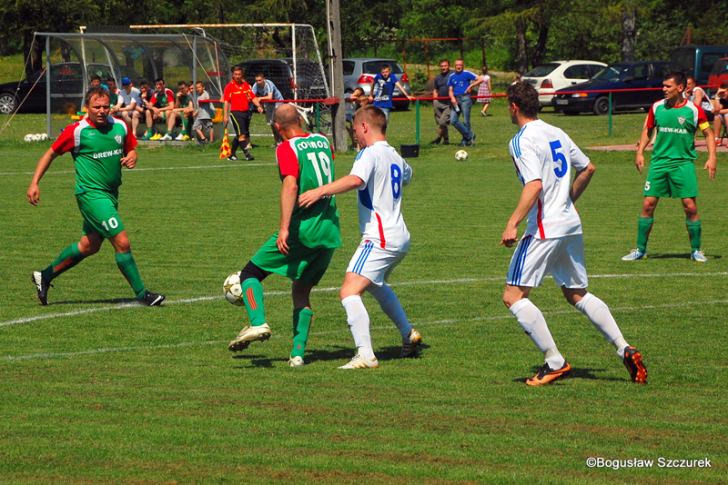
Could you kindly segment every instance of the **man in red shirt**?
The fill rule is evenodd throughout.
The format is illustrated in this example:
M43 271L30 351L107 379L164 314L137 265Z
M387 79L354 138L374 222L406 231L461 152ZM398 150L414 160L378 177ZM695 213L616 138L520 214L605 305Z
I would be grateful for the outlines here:
M244 79L244 70L241 66L237 65L231 69L232 75L232 80L226 86L223 93L224 107L224 112L223 123L225 127L232 118L232 123L235 133L231 148L231 156L227 159L233 161L237 160L236 149L242 145L246 160L253 160L249 145L249 127L251 116L249 109L250 101L257 107L258 112L263 112L263 108L253 92L250 85Z

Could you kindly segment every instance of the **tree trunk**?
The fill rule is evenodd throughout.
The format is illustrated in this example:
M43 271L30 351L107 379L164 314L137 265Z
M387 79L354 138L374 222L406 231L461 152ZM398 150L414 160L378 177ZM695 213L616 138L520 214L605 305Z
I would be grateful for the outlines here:
M533 65L537 65L541 64L545 56L548 38L549 28L549 20L542 17L542 21L539 25L539 34L538 39L531 58Z
M517 17L515 21L516 37L516 57L515 59L517 71L522 74L526 72L528 65L526 31L526 23L525 19L521 17Z
M623 6L622 17L622 35L621 56L623 62L630 62L634 60L634 54L636 39L636 12L634 7L626 5L627 6Z

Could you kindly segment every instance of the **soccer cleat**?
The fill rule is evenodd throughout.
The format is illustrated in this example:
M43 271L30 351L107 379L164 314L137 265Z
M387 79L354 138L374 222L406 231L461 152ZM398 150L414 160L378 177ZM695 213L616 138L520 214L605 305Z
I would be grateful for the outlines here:
M165 134L165 135L160 138L159 137L159 141L169 141L173 140L172 136L168 133Z
M349 370L354 369L360 369L379 368L378 360L374 357L370 359L365 358L358 353L348 362L348 363L337 368Z
M232 155L227 158L228 161L236 161L239 159L234 155Z
M152 141L157 141L161 139L162 137L163 136L159 133L157 133L153 135L148 139Z
M539 386L551 383L558 379L567 376L571 371L571 365L567 361L560 369L556 370L551 369L547 363L540 367L537 373L533 377L526 380L526 384L530 386Z
M473 132L471 139L467 141L467 146L471 146L475 145L475 142L476 136Z
M441 138L439 137L430 142L430 144L435 145L440 144L441 142Z
M691 259L696 262L702 263L707 262L708 258L704 255L704 251L696 250L691 253Z
M459 144L458 146L463 147L464 147L468 146L468 142L466 140L462 140Z
M142 298L138 301L147 306L161 306L162 302L165 300L165 296L160 294L155 293L148 291L146 291Z
M621 258L622 261L634 261L644 259L646 258L646 252L642 252L641 250L637 249L633 249L630 253L626 255Z
M184 141L186 135L182 133L179 133L174 139L174 140L179 141Z
M290 357L288 362L290 367L301 367L305 365L303 358L299 356L294 356L296 357Z
M630 374L631 380L636 383L645 384L647 383L647 371L642 361L641 353L633 346L629 346L624 349L624 355L623 362Z
M245 158L247 161L251 161L255 159L249 149L245 149L247 150L244 150Z
M38 271L34 271L31 276L31 281L35 284L37 292L37 296L39 300L42 305L47 305L47 298L48 290L52 285L48 282L43 279L42 273Z
M400 357L404 358L408 357L412 357L416 356L419 352L419 347L422 343L422 335L414 328L410 331L407 342L403 341Z
M247 348L252 341L265 341L271 337L271 332L269 324L265 323L259 326L247 326L241 330L237 337L231 341L228 346L229 350L234 352L243 350Z
M147 131L148 132L145 132L141 138L141 140L150 140L152 136L151 132Z

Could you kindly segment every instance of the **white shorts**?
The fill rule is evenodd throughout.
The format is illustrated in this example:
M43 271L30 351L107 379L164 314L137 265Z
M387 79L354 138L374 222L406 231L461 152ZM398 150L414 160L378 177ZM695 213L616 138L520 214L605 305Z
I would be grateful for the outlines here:
M370 240L364 240L360 244L351 259L346 271L358 274L368 279L377 286L382 286L391 272L402 259L406 256L406 252L400 251L392 251L380 248Z
M574 288L585 288L589 285L585 265L583 239L581 234L552 239L538 239L532 236L527 236L521 239L512 257L506 281L508 285L516 286L535 287L539 286L546 275L551 274L559 287Z

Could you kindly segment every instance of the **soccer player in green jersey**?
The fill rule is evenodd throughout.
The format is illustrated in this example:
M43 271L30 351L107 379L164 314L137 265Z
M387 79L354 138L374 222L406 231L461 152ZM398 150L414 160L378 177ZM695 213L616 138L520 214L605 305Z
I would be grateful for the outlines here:
M698 193L697 179L694 164L696 157L694 142L695 132L699 129L707 139L708 159L704 166L711 180L715 178L717 161L714 137L706 116L703 110L684 97L686 82L685 75L677 71L666 75L663 81L664 99L654 103L650 109L638 145L635 161L636 168L640 174L644 167L644 151L650 140L653 130L657 132L643 193L644 197L642 209L638 223L637 247L621 259L625 261L635 261L645 258L647 253L647 243L654 219L654 212L661 197L680 198L685 212L687 229L691 246L691 259L697 262L706 262L707 258L701 250L701 225L696 200Z
M76 173L75 192L78 206L84 221L82 238L65 248L53 262L44 269L32 273L32 280L36 287L38 297L42 305L47 305L47 296L51 281L89 256L98 252L104 239L108 239L114 248L117 265L131 286L138 301L149 306L159 306L166 297L147 290L132 255L128 236L118 212L118 189L121 184L121 167L134 168L137 162L136 139L124 122L110 116L110 95L104 88L91 88L84 97L88 115L81 120L67 127L49 149L39 159L26 195L30 204L38 205L40 198L39 183L55 158L67 152L71 152L74 160Z
M293 321L293 346L289 359L289 365L294 368L304 365L304 354L313 315L309 296L313 286L317 285L327 269L335 249L341 245L338 210L333 196L324 198L307 208L298 207L297 202L299 194L331 182L334 178L333 155L328 140L322 135L305 133L301 125L300 116L293 105L283 104L275 111L274 125L284 141L275 149L281 180L279 230L268 239L241 271L240 276L244 302L250 322L228 345L229 351L238 351L246 349L252 341L267 340L272 334L265 315L262 281L272 272L292 279Z

